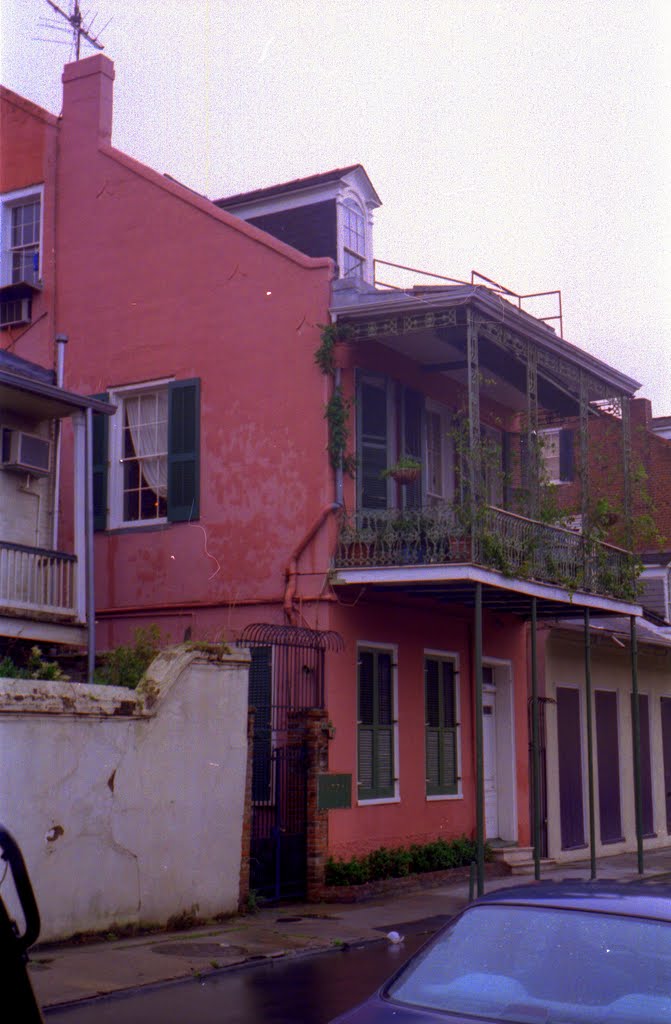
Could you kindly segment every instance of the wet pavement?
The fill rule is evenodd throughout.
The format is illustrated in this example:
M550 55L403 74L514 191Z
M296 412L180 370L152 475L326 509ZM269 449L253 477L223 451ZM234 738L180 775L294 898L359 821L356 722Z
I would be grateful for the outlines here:
M233 917L223 922L182 932L161 932L131 939L94 942L83 945L59 944L39 947L31 953L30 973L38 1001L42 1007L52 1007L107 994L191 978L209 985L213 976L220 974L223 968L239 967L243 964L269 964L273 972L277 962L327 950L339 950L379 940L388 932L397 930L409 938L432 931L469 902L468 883L461 881L415 892L401 892L357 904L293 904L262 908L257 914ZM601 860L598 866L598 880L639 881L636 854L625 854ZM671 891L671 849L646 852L644 881L669 883ZM589 861L555 866L543 865L543 880L589 879ZM510 876L487 879L486 890L532 881L528 876Z

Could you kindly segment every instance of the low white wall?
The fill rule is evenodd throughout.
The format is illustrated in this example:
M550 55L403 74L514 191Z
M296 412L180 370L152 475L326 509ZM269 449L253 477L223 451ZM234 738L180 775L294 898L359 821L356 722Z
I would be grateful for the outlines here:
M42 917L41 941L63 938L80 931L108 929L113 925L162 923L185 911L202 917L236 911L238 902L247 754L248 652L212 653L183 646L164 652L153 662L138 690L57 682L0 680L0 820L21 845Z

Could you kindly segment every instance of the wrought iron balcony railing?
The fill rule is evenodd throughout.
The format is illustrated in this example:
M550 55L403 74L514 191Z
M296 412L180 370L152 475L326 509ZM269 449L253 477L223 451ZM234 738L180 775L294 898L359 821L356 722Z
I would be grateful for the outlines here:
M76 610L76 556L61 552L0 541L0 606L3 610L72 619Z
M470 563L501 571L504 575L547 582L573 590L582 590L629 600L635 599L637 591L637 573L633 557L626 551L560 527L547 525L495 507L482 507L473 515L463 507L446 502L414 509L360 510L350 515L343 514L335 559L336 568L461 563Z

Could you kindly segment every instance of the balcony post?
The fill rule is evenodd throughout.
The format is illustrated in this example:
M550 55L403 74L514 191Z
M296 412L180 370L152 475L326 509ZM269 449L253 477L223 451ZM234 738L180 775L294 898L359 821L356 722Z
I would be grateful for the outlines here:
M590 879L594 880L597 876L596 864L595 827L594 769L593 748L593 701L592 696L590 614L589 608L585 607L584 612L584 652L587 752L588 788L590 863Z
M632 615L630 619L630 642L632 685L631 699L632 703L633 764L634 782L635 813L638 873L642 875L644 871L643 848L642 801L641 772L640 727L640 716L637 663L637 632L636 617Z
M579 419L579 433L580 455L579 475L581 499L582 533L582 560L583 586L589 589L591 584L590 573L592 562L592 554L588 549L584 538L590 536L589 487L589 457L588 434L589 398L589 384L587 376L581 368L580 372Z
M537 642L537 597L531 597L531 672L532 694L532 776L533 798L533 831L534 853L534 875L536 881L541 879L541 825L540 758L540 726L538 684Z
M631 426L630 405L631 399L623 394L621 398L623 473L623 508L625 532L625 547L630 552L633 546L632 523L631 461Z
M76 411L72 417L74 440L73 458L74 462L74 488L73 501L74 523L74 552L77 558L75 573L75 598L74 607L77 622L81 624L86 622L86 595L87 589L86 566L86 491L87 487L86 454L86 430L85 413Z
M538 421L538 383L537 350L530 340L527 344L526 362L527 414L527 445L529 465L528 470L529 492L529 503L528 514L530 518L537 519L539 515L540 503L540 492L539 483L540 473Z
M479 394L480 383L479 362L478 329L472 309L468 306L467 312L468 415L469 419L469 462L470 470L468 483L469 489L468 497L472 535L473 561L479 561L480 549L480 538L475 528L476 516L481 488L481 448Z
M484 752L483 729L483 681L482 658L482 585L479 581L475 586L474 658L475 694L475 747L476 769L476 838L477 860L477 893L480 897L484 892L484 857L485 835L484 808Z

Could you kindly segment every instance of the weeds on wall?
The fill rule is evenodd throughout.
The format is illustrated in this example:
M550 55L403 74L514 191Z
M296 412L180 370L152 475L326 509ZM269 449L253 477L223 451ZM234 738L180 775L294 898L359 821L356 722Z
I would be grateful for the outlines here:
M325 868L325 885L339 886L361 885L367 882L395 878L470 865L477 858L477 846L475 841L463 835L452 840L438 839L425 844L414 844L409 847L381 847L366 855L345 860L329 858ZM491 859L491 847L485 846L485 859Z
M142 628L135 630L134 643L128 646L120 646L102 655L101 660L102 664L95 671L94 682L103 685L118 686L135 689L149 666L161 649L161 632L155 624L147 629Z

